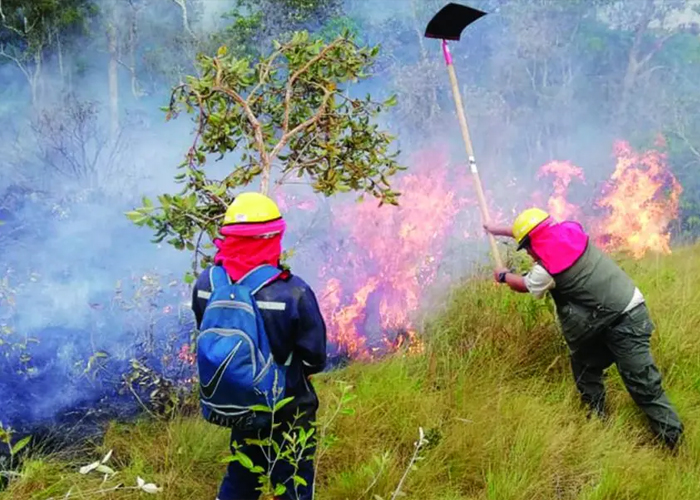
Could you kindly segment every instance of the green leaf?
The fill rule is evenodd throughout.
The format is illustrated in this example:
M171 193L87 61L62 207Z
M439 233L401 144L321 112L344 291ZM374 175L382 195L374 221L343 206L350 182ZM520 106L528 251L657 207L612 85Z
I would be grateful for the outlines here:
M126 214L133 224L150 227L154 232L154 242L166 242L177 249L193 251L197 235L205 234L213 238L217 233L221 215L231 197L230 190L253 183L261 175L264 165L279 164L286 176L307 179L314 191L328 196L352 191L374 197L386 204L396 204L398 196L389 185L392 175L404 169L395 162L397 151L392 150L394 138L374 122L375 116L397 102L395 94L382 103L359 99L331 98L319 121L313 121L328 89L338 95L345 95L349 83L366 78L379 52L379 46L362 47L354 44L352 32L345 27L341 36L327 42L328 31L320 36L293 30L271 46L267 53L257 47L253 50L255 57L248 57L250 41L246 38L264 27L265 17L253 8L252 13L232 15L233 24L218 46L216 57L199 54L195 60L195 68L171 94L171 105L163 109L174 119L183 110L196 115L196 134L175 175L179 193L158 195L158 207L145 197L141 207ZM284 99L290 76L302 69L311 58L322 55L302 72L294 84L289 116L291 124L309 123L291 136L276 158L261 158L261 148L268 153L278 147L286 114ZM204 166L211 154L223 158L235 151L237 160L224 174L224 182L210 178ZM314 11L316 2L290 0L294 7L286 19L312 19L305 13ZM251 127L248 111L252 112L262 125L258 128ZM339 19L331 31L338 33L338 27L351 21ZM239 96L245 96L250 110L242 109ZM211 260L199 255L196 264L204 266ZM243 0L243 5L254 5L248 0ZM273 60L272 50L280 51ZM215 84L221 91L211 91ZM262 132L262 145L257 141ZM331 50L323 50L333 43Z
M249 470L253 469L255 465L254 464L252 460L247 455L242 452L238 450L235 453L234 458L244 467Z
M273 410L269 407L264 405L254 405L247 408L250 410L256 412L271 413L272 411Z
M137 211L130 211L125 213L126 216L133 222L138 225L142 225L146 218L141 212Z
M285 494L287 490L286 486L282 484L278 484L275 488L274 493L275 496L280 496Z
M269 445L270 439L268 438L266 439L245 439L245 443L248 444L246 445L263 447Z
M28 445L32 438L31 436L27 436L19 441L12 447L11 451L11 455L15 455L18 453Z
M342 397L341 402L344 406L345 405L351 402L357 398L358 397L354 394L346 394Z
M280 410L292 401L294 400L294 397L290 397L283 399L276 404L273 411L277 412Z
M293 475L293 481L295 485L301 485L305 487L308 485L307 481L303 478L299 476L295 475L294 477Z

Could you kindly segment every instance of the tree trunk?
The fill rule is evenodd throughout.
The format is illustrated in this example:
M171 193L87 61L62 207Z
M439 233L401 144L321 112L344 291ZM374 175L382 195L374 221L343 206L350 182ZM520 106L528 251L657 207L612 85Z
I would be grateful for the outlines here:
M411 4L413 24L420 48L421 59L420 66L424 68L428 68L432 69L431 63L432 63L425 46L423 33L419 24L419 16L416 8L416 4L415 0L411 0ZM433 119L439 114L438 95L438 85L433 85L429 87L428 104L428 117L429 123L433 123Z
M136 47L138 35L138 28L137 24L138 18L138 10L135 5L132 4L131 15L131 21L129 35L129 67L131 79L131 91L135 99L139 99L143 95L139 87L136 68Z
M118 49L115 23L111 22L107 28L108 49L110 58L108 64L108 74L110 101L110 138L113 143L116 142L119 126L119 100L118 77Z
M32 96L33 104L36 106L42 100L43 94L41 87L42 58L41 49L37 49L34 55L34 67L33 71L31 84Z
M197 38L190 26L189 18L187 9L186 0L172 0L181 8L181 12L183 28L193 39Z
M261 178L261 193L268 196L269 189L271 165L267 165L263 165L263 168Z
M633 43L628 55L627 67L622 82L619 103L616 115L616 129L623 122L629 104L629 100L635 84L640 67L640 55L642 42L652 18L654 10L654 0L646 0L645 5L642 7L643 13L639 23L635 29L635 34Z
M59 70L61 81L62 86L64 86L66 78L65 77L65 71L63 54L61 40L60 36L57 32L56 37L57 54L58 60Z
M73 62L71 57L70 52L64 56L67 63L66 82L65 87L69 93L72 93L73 87Z

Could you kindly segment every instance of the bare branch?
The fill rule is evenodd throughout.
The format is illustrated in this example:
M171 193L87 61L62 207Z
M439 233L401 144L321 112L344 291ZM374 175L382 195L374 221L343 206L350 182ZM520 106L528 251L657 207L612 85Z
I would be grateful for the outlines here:
M663 47L668 40L673 37L677 33L672 32L667 34L656 42L654 46L638 63L638 68L640 68L647 64Z
M0 56L8 59L14 62L26 77L28 81L31 81L31 77L27 70L18 58L15 57L6 52L4 46L0 45Z
M3 26L19 35L23 37L27 34L7 23L6 17L2 9L2 0L0 0L0 19L2 22Z
M700 149L693 144L688 137L686 133L686 128L682 121L677 108L674 113L674 118L675 126L672 132L680 138L686 145L696 158L700 159Z
M139 88L136 72L136 68L132 65L127 64L118 57L115 61L122 66L127 70L128 70L131 76L131 85L132 95L137 98L146 95Z
M181 8L182 14L182 19L183 27L187 32L193 39L197 40L197 36L194 33L190 27L188 16L187 6L186 5L185 0L171 0Z

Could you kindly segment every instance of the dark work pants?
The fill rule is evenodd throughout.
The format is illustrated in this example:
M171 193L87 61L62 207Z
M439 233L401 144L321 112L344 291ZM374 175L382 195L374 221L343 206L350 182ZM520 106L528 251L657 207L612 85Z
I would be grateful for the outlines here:
M288 463L280 460L276 463L271 475L273 484L284 484L287 488L287 492L276 499L287 500L313 500L314 470L313 457L316 449L309 449L300 464L296 474L306 480L307 486L299 486L295 488L292 478L295 469ZM260 485L258 479L260 475L254 474L237 462L230 462L219 490L218 500L258 500L261 494L256 490ZM256 445L245 445L245 439L260 439L258 432L233 430L230 441L235 441L240 447L239 449L249 457L255 465L262 467L266 472L269 468L269 463L260 446ZM284 446L282 432L290 432L288 423L283 423L275 432L274 439L280 446ZM306 422L302 425L307 429L311 426ZM274 449L266 452L269 456L271 451L274 459Z
M650 339L654 327L645 303L624 314L611 328L602 334L586 342L571 353L571 363L576 385L584 401L593 411L602 416L605 410L605 389L603 381L603 372L614 363L631 397L648 418L652 429L669 447L674 448L683 433L683 426L676 411L669 401L662 387L661 377L652 357L650 346Z

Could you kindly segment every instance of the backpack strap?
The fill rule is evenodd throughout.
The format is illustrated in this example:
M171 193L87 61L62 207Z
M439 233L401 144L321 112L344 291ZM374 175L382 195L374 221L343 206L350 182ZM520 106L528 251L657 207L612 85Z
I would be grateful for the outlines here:
M276 267L269 265L262 265L252 270L244 276L238 281L238 284L248 287L252 290L252 295L255 295L259 290L279 277L282 273L282 271Z
M215 265L210 268L209 274L210 288L211 292L214 292L215 288L230 285L232 284L231 278L226 271L223 266Z
M283 273L285 272L274 266L268 265L261 265L248 273L237 282L239 284L251 288L253 297L263 287L279 278ZM291 365L293 357L293 350L289 355L284 364L285 368Z

